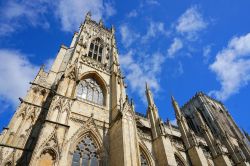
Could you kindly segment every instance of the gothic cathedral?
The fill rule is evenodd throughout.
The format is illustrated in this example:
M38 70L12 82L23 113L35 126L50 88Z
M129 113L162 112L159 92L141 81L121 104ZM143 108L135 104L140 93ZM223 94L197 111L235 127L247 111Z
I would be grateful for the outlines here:
M163 122L159 116L150 88L147 84L145 90L148 103L147 114L143 115L136 112L133 102L126 95L124 79L119 63L119 58L115 38L115 31L113 27L109 29L104 26L102 20L98 23L90 19L92 14L88 13L78 32L74 34L72 41L69 47L62 45L54 62L49 72L44 71L43 66L33 81L27 94L24 98L20 98L20 104L7 127L3 129L0 139L0 165L5 166L17 165L22 166L250 166L250 156L249 135L242 133L223 104L201 92L198 93L181 108L172 96L172 104L175 111L178 126L172 125L169 121Z

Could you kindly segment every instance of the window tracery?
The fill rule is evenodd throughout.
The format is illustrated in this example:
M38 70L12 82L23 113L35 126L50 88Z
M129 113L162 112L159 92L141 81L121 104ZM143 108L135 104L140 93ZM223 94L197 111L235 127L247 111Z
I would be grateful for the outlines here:
M88 57L93 58L93 59L98 61L100 62L102 61L103 45L100 38L97 38L91 42L89 50Z
M97 147L94 142L90 135L87 135L83 137L82 141L80 141L78 145L77 145L75 150L73 154L72 165L73 166L99 166L100 164L99 160L99 156L97 153Z
M95 80L91 78L87 78L87 79L81 81L78 86L77 92L77 96L80 100L81 99L87 100L100 105L103 105L104 102L103 101L104 95L103 97L103 92L101 88Z

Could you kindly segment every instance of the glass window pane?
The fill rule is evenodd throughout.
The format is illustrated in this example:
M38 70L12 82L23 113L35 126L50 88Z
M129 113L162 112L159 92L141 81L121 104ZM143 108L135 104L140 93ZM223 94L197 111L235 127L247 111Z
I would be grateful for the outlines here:
M98 84L94 79L90 78L89 78L80 82L77 89L77 97L81 99L86 99L86 100L94 102L94 103L102 105L103 103L103 95L102 90Z
M73 154L72 165L75 166L79 166L80 164L80 154L79 153L75 153Z
M93 101L94 103L98 103L98 97L99 93L96 89L94 92Z
M97 60L97 55L98 54L94 53L93 59Z
M94 46L94 44L92 42L90 45L90 50L93 50Z
M98 51L98 47L99 46L95 45L95 48L94 52L97 53Z
M82 166L98 166L99 161L98 159L99 157L97 153L97 148L93 140L90 135L85 135L83 138L76 147L76 149L77 149L73 155L73 159L72 164L74 166L79 166L80 162L80 159L82 162ZM80 157L80 151L82 155Z
M86 99L87 93L87 87L83 87L82 93L81 97L84 99Z
M93 90L90 86L88 89L87 96L87 100L92 101L93 95Z
M91 50L88 54L89 57L92 57L93 52L92 54Z
M98 61L101 62L101 56L98 56Z
M91 159L90 166L98 166L98 159L94 157Z
M83 89L82 85L81 83L78 87L77 92L77 96L80 97L82 93Z
M101 93L99 93L98 104L103 105L103 94Z
M88 159L83 159L82 162L82 166L90 166L88 165L89 161Z

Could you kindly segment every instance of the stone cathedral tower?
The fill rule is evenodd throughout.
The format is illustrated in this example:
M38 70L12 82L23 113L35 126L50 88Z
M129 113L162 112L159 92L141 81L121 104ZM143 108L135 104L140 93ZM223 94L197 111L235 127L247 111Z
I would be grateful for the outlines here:
M0 165L7 166L17 165L24 166L118 166L207 166L249 166L250 158L249 141L249 135L243 135L222 103L215 100L202 93L198 93L186 104L181 109L172 96L172 102L176 115L178 126L172 125L169 121L163 122L159 116L157 107L154 102L153 96L148 85L145 90L148 102L147 115L143 115L136 112L133 103L126 94L124 79L120 68L115 38L115 31L113 27L109 29L104 26L102 20L98 23L92 20L89 12L78 32L74 34L70 47L62 46L61 47L50 71L46 73L42 67L32 82L26 97L20 99L21 103L9 124L0 135Z

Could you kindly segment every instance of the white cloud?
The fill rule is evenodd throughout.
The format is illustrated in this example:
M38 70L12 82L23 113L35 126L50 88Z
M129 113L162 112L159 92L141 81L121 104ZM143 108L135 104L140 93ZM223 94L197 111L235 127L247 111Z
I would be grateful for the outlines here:
M211 45L208 45L203 48L203 52L204 62L207 63L210 58L211 49Z
M238 92L240 89L248 84L250 79L250 33L247 34L239 37L235 37L229 42L227 47L218 52L216 56L216 60L210 65L210 70L216 73L217 77L217 78L220 82L221 86L221 90L214 90L210 92L210 95L214 95L216 97L221 100L225 100L227 99L232 95Z
M168 53L167 57L170 58L174 58L175 57L175 53L179 51L183 46L183 44L181 40L182 39L176 38L174 38L174 40L172 44L170 46L167 52L168 52Z
M137 17L138 13L137 10L133 10L129 12L127 16L127 17L132 18L133 17Z
M177 75L182 75L184 73L183 66L181 62L179 62L178 65L177 71Z
M161 35L168 36L169 34L170 33L166 30L163 22L150 22L150 24L147 30L147 34L146 32L145 36L142 37L142 42L144 43L148 41L148 40L157 36L157 35Z
M156 0L146 0L146 4L147 3L151 5L160 5L160 3Z
M140 35L131 30L126 24L122 24L124 25L121 25L119 29L120 31L122 42L122 43L125 47L129 47L134 41L140 37Z
M31 82L34 78L39 68L36 66L30 63L26 56L21 53L18 51L13 50L1 49L0 52L0 63L1 61L0 70L0 94L1 98L7 99L7 100L11 101L12 104L17 105L19 96L20 97L24 97L29 86L29 82Z
M84 19L85 14L89 11L91 11L93 15L92 18L97 21L101 18L107 18L115 14L116 10L113 7L112 3L108 2L103 3L103 0L94 0L88 1L84 0L78 1L80 0L57 0L53 1L47 0L35 0L37 1L29 0L22 0L18 2L14 0L10 0L4 5L0 9L1 18L0 19L0 36L5 36L27 26L49 28L49 21L48 15L56 16L57 19L59 19L62 25L62 30L67 31L72 31L77 30L80 24Z
M177 32L181 33L182 34L187 35L186 37L190 40L196 40L197 36L197 33L202 30L206 28L208 23L206 22L205 21L203 17L199 11L197 6L193 6L185 11L184 14L181 15L177 22L177 24L176 28Z
M94 0L88 1L80 0L82 1L76 0L70 0L72 1L66 0L61 0L58 5L57 12L58 17L61 21L62 27L63 30L68 31L72 31L76 29L84 19L83 18L88 11L91 11L92 15L92 18L97 21L106 16L108 17L112 15L116 12L112 5L109 3L104 3L103 0Z
M49 24L45 18L45 15L48 9L48 6L49 2L45 0L38 0L35 2L29 0L17 2L13 0L9 0L5 5L0 8L0 12L1 16L0 21L0 36L6 36L14 32L19 29L23 28L23 27L28 25L36 27L39 26L44 28L48 28Z
M135 51L130 51L126 54L120 56L120 63L122 67L126 74L126 79L128 82L130 86L128 87L130 88L132 92L138 93L141 98L145 100L145 82L148 82L152 91L156 92L160 90L159 77L161 70L162 64L164 63L165 59L163 55L159 53L154 53L149 59L149 56L144 56L142 57L144 58L139 60L135 59L136 55Z

